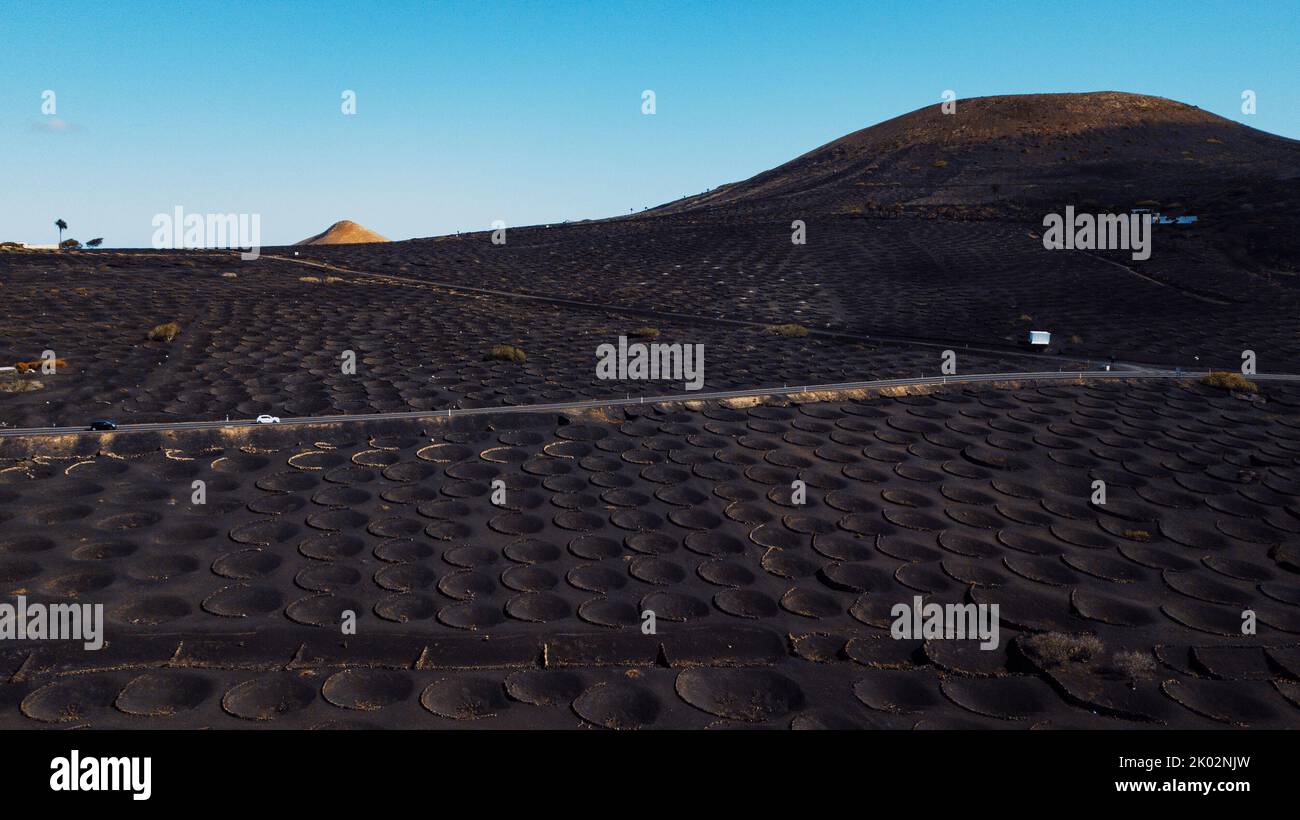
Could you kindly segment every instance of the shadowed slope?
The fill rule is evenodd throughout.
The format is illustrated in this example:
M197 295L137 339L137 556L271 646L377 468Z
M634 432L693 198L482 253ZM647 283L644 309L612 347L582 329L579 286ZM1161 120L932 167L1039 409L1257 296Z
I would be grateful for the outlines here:
M1249 180L1253 188L1265 186L1270 196L1295 196L1300 165L1300 142L1252 129L1189 105L1157 97L1115 92L982 97L957 101L955 114L946 114L935 104L850 134L752 178L662 206L651 213L682 213L707 207L764 211L803 209L811 213L888 213L940 205L976 209L971 215L987 217L1010 214L1037 203L1066 201L1124 208L1149 198L1163 205L1204 206L1206 199L1228 199L1234 186Z

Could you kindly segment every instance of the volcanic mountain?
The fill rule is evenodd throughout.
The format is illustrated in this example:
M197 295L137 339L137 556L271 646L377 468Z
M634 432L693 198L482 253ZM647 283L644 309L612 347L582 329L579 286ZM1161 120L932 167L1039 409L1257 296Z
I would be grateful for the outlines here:
M1166 211L1205 213L1208 207L1276 207L1288 200L1300 205L1300 142L1263 132L1173 100L1130 93L1100 92L996 96L957 100L955 112L945 115L941 105L932 105L849 134L750 179L667 204L647 213L697 212L707 208L797 216L801 213L873 214L924 213L953 216L995 217L1067 203L1078 206L1125 210L1145 200ZM1242 202L1247 189L1251 197L1285 201Z
M296 243L296 245L323 245L356 244L389 242L388 239L350 220L343 220L335 223L321 233Z

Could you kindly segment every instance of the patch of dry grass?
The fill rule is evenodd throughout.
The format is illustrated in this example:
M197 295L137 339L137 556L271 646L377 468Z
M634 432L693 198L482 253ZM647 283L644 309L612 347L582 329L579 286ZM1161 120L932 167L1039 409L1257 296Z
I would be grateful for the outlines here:
M298 281L305 283L319 283L322 281L320 277L312 276L303 276L299 277Z
M597 423L615 424L624 422L626 419L617 408L603 407L597 407L566 413L565 417L575 421L589 421Z
M36 379L25 378L21 379L0 379L0 393L16 393L37 391L44 388L44 384Z
M632 336L640 338L657 339L660 335L660 330L654 327L645 326L636 329L632 332Z
M526 362L526 352L521 348L516 346L503 344L498 344L490 348L487 353L486 358L490 360L514 362L515 363L522 364Z
M1150 677L1156 672L1157 664L1155 659L1150 652L1133 650L1115 653L1113 660L1113 666L1119 671L1133 679L1140 679Z
M1025 641L1025 646L1029 653L1049 667L1071 662L1085 663L1099 656L1104 648L1102 643L1096 636L1089 634L1073 634L1061 632L1049 632L1032 636Z
M719 402L721 405L730 409L746 409L757 406L763 403L763 397L755 396L746 396L744 397L736 397L723 399Z
M1226 371L1212 371L1201 378L1200 382L1205 385L1223 389L1255 393L1259 391L1258 385L1246 378L1241 373Z
M872 397L871 390L864 388L841 390L806 391L788 395L786 399L795 404L807 404L832 401L843 401L861 399L868 399Z
M181 334L182 330L181 326L175 321L155 326L147 335L148 340L171 342Z
M933 392L935 389L932 385L903 385L886 387L879 390L879 395L883 397L893 398L911 396L927 395Z
M28 361L16 362L14 366L19 374L35 373L40 371L42 366L45 364L45 360L37 360L33 361ZM53 364L56 371L63 369L67 366L66 360L61 358L57 358L53 360Z
M790 338L806 337L810 331L805 326L795 323L786 323L772 326L772 331L783 337Z

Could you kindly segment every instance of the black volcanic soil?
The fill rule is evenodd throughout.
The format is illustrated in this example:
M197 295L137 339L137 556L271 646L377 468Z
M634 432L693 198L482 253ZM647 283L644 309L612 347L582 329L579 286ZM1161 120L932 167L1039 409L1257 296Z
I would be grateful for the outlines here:
M571 414L493 414L446 420L0 439L0 597L105 604L109 645L95 654L65 643L0 645L0 727L577 727L1298 727L1300 717L1300 387L1265 381L1254 398L1187 382L1111 382L943 389L887 398L648 405ZM663 341L706 345L706 391L935 374L947 346L963 373L1092 368L1106 358L1236 370L1244 348L1256 351L1260 372L1299 373L1296 146L1175 103L1125 94L961 100L955 119L928 108L852 135L751 180L626 219L511 229L500 247L485 233L381 244L267 249L256 263L218 252L0 253L0 366L54 352L68 364L35 392L0 393L0 425L77 427L98 416L133 422L478 408L680 392L681 385L597 381L595 347L649 325ZM1149 198L1163 211L1201 215L1196 225L1156 227L1152 259L1042 249L1041 215L1065 207L1125 210ZM917 595L936 603L999 604L1003 641L988 653L961 641L890 639L890 608ZM1017 346L1029 329L1052 331L1059 359L1026 359ZM175 320L183 331L172 343L146 341L150 328ZM785 339L767 326L794 322L828 334ZM524 364L485 359L498 343L524 348ZM357 635L338 633L343 610L358 614ZM807 245L790 244L794 219L807 222ZM639 630L643 609L657 612L657 635ZM1096 480L1108 486L1106 505L1088 503ZM357 352L357 374L340 370L343 351ZM793 480L807 483L807 504L792 503ZM1258 634L1241 634L1243 611L1255 613ZM494 479L507 485L505 505L490 502ZM207 504L190 502L196 480L205 481Z
M44 390L0 395L0 421L9 427L80 426L99 416L123 422L241 419L258 415L303 416L432 410L681 393L681 382L621 382L596 379L596 348L648 325L660 330L657 342L705 345L704 391L838 382L939 373L941 348L876 344L871 340L780 337L765 327L742 327L588 309L574 309L317 269L267 258L244 263L232 255L198 252L181 254L13 254L0 301L0 362L34 361L49 348L68 364L60 373L39 377ZM963 351L958 361L964 372L1001 372L1043 369L1010 349L1004 355ZM495 344L518 345L528 354L524 365L486 359ZM181 336L169 343L145 339L150 327L172 320L183 326ZM814 323L810 312L795 306L783 320ZM342 373L342 353L356 353L356 374Z
M843 332L962 344L1012 346L1030 329L1049 330L1072 356L1121 358L1189 366L1239 367L1242 349L1254 349L1261 358L1260 371L1283 370L1300 359L1300 276L1281 272L1255 273L1235 264L1202 241L1199 224L1155 226L1152 259L1139 263L1126 255L1043 249L1040 226L1015 222L807 215L808 245L792 245L789 221L735 222L672 216L512 230L505 246L493 246L486 234L350 248L313 248L303 254L335 266L468 286L518 291L666 311L768 322L792 321Z
M104 603L109 643L101 652L11 643L0 649L0 726L225 726L599 726L1118 727L1300 727L1300 594L1295 547L1300 532L1300 389L1277 388L1262 407L1201 386L1112 384L941 390L928 395L749 407L647 407L578 416L537 415L235 432L68 439L32 460L24 440L0 445L0 573L5 597ZM891 640L890 608L919 594L928 602L998 603L1002 630L997 651L980 651L966 641ZM1090 656L1053 663L1026 640L1061 632L1096 636ZM343 638L336 624L344 609L357 613L358 634ZM1087 502L1096 478L1110 487L1105 507ZM1240 634L1242 610L1258 614L1258 635ZM503 507L489 502L490 481L509 487ZM807 504L792 504L790 481L806 481ZM639 614L657 613L657 635L641 633ZM194 480L206 481L207 504L190 503Z
M983 345L1015 343L1030 324L1071 342L1070 354L1236 368L1246 348L1280 371L1300 357L1300 142L1254 130L1181 103L1143 95L1099 93L961 99L953 116L934 105L851 134L756 177L626 218L510 230L506 245L492 246L487 232L378 246L309 249L309 257L350 269L387 272L420 279L663 310L773 322L790 321L854 333ZM1195 225L1155 225L1150 259L1134 261L1130 252L1045 250L1041 241L1043 216L1071 206L1081 213L1126 213L1135 206L1200 219ZM793 221L806 224L807 244L791 244Z

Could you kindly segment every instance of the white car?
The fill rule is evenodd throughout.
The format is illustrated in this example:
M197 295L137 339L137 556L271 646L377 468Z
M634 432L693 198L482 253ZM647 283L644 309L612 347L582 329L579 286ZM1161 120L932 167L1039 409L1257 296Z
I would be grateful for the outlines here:
M278 417L267 414L261 414L256 418L256 422L260 424L271 424L280 423L280 418Z

